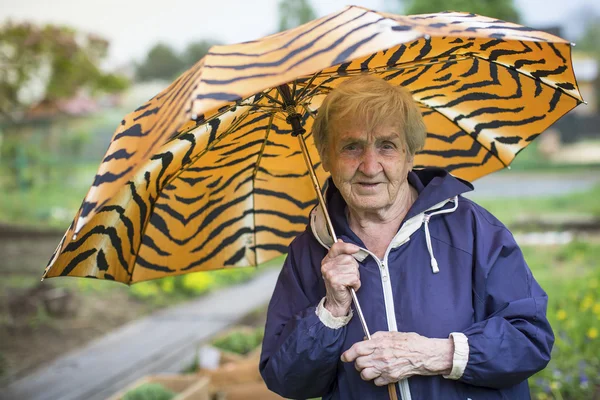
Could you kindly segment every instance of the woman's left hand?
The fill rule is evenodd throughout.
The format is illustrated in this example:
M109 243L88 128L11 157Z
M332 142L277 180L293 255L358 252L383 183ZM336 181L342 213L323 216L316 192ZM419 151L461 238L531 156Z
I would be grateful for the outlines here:
M355 343L352 347L342 354L341 360L345 362L354 362L356 368L363 380L373 380L377 386L382 386L399 381L414 375L447 375L451 373L454 348L453 340L449 339L435 339L427 338L416 333L394 332L377 332L371 336L370 340Z

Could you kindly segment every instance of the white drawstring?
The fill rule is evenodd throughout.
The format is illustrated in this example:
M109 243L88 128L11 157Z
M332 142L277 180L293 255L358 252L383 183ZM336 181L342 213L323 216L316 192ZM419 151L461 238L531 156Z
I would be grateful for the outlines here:
M431 267L434 274L438 273L439 271L438 263L434 256L429 229L429 223L431 216L441 214L454 212L458 206L458 195L452 200L454 203L454 207L450 209L442 210L428 214L424 214L424 221L426 237L427 246L429 254L431 258Z

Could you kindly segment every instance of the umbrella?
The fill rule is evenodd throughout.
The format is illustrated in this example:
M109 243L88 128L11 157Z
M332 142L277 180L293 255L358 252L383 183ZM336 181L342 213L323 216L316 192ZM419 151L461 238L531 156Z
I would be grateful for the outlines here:
M326 179L310 131L312 121L325 95L345 80L358 74L373 74L408 89L424 115L428 134L425 149L417 155L414 165L443 167L462 179L473 180L509 165L517 154L549 126L582 101L572 69L570 43L555 36L515 24L472 14L451 12L399 17L352 6L293 29L254 41L211 48L210 53L158 95L124 118L114 135L92 185L72 223L49 262L43 277L84 276L129 283L192 272L260 264L284 253L291 240L304 229L310 208L315 205L315 189L321 202L318 180Z
M401 17L352 6L293 29L250 42L211 48L210 53L158 95L124 118L115 134L92 185L72 223L47 266L44 276L88 276L130 283L172 275L228 267L256 265L284 253L290 241L304 229L309 209L315 204L314 183L306 168L305 157L321 182L326 178L310 133L297 136L303 126L308 132L323 97L345 79L358 74L370 73L407 88L421 108L429 132L425 149L414 159L417 166L441 166L459 177L472 180L508 166L517 154L551 124L582 101L571 65L571 44L555 36L515 24L472 14L451 12ZM298 146L298 136L306 145L306 153ZM289 123L300 122L294 135Z

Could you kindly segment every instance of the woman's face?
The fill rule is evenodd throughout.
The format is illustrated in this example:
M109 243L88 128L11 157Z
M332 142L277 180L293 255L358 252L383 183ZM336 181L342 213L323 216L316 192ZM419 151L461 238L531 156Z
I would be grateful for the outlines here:
M413 157L408 153L403 137L404 133L397 128L385 127L376 128L373 132L368 132L356 125L347 124L342 128L336 129L332 132L323 166L325 170L331 173L333 180L349 207L356 211L376 212L385 210L395 204L401 189L404 185L408 185L407 176L413 165Z

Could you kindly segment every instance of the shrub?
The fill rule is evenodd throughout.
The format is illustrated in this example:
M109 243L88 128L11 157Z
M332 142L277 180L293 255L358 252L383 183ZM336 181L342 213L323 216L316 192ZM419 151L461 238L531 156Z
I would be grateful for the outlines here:
M123 396L123 400L169 400L176 396L176 393L168 389L162 385L157 383L145 383L129 391Z
M241 328L233 331L221 337L215 339L212 343L217 348L243 355L247 354L261 345L264 334L264 328L261 327L257 328Z
M555 398L560 399L590 399L600 395L600 269L596 267L585 275L569 279L563 279L547 288L549 297L548 316L556 337L551 360L547 368L529 380L534 399L543 400ZM566 265L573 268L578 264L596 265L593 260L600 247L587 244L575 243L561 249L557 256L565 260L572 261Z
M190 298L206 293L216 288L246 281L253 277L256 272L256 268L233 268L194 273L170 277L133 284L130 289L130 295L140 300L149 301L156 304L168 304L174 301Z

